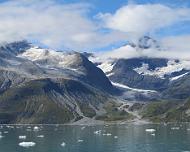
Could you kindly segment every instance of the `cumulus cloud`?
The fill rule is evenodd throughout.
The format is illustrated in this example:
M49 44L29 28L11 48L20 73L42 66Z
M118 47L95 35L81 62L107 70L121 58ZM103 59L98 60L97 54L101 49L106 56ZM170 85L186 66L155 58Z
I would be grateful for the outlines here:
M126 33L131 37L127 38L135 43L138 43L139 38L147 34L152 35L156 35L156 31L157 32L165 28L168 28L176 24L186 22L186 24L189 24L190 18L190 8L181 8L171 7L160 4L143 4L141 5L132 4L121 7L115 13L111 14L112 13L103 13L105 14L100 13L96 16L102 21L104 27ZM165 58L180 59L190 59L190 35L173 36L167 37L169 36L165 35L159 40L160 49L154 48L144 49L134 48L129 45L123 46L119 48L113 49L112 51L100 53L100 59L115 58L120 58L147 57Z
M187 52L185 53L189 52L190 54L190 35L182 35L180 36L174 36L164 37L161 41L161 45L165 47L164 48L167 50L170 50L177 51L181 53L182 52Z
M160 48L156 48L154 47L147 49L141 49L137 47L133 47L130 45L126 45L116 49L106 52L102 52L99 54L97 59L101 61L102 60L124 58L128 59L129 58L141 57L160 58L177 59L181 59L190 60L190 36L188 35L185 35L181 36L177 36L165 37L160 40L159 45L160 43Z
M132 2L128 5L121 7L114 13L99 13L94 19L90 12L93 6L88 3L60 3L55 0L45 0L41 1L37 0L10 0L0 3L0 42L9 41L7 42L22 40L24 39L37 42L52 48L62 49L62 50L67 48L75 50L89 50L97 48L106 47L121 41L133 40L147 33L151 33L179 22L190 21L190 8L174 8L158 4L149 4L137 5ZM190 40L190 36L175 37L166 37L162 39L160 43L164 46L165 51L161 51L149 49L141 51L128 47L129 48L122 47L109 52L102 56L119 57L137 57L146 55L149 56L160 57L165 56L190 58L189 52L190 48L189 42Z
M34 0L20 0L18 1L7 1L3 3L0 3L0 42L7 41L12 41L24 39L34 40L50 47L57 48L83 49L87 49L91 47L99 47L116 42L124 38L124 33L112 31L106 34L99 32L100 30L98 25L90 19L88 17L88 12L92 5L85 3L62 4L52 0L46 0L42 1Z
M176 23L184 21L190 21L190 9L186 8L172 8L164 5L158 4L151 4L137 5L133 4L135 5L128 5L124 6L117 10L114 14L107 13L103 14L101 12L98 16L103 22L105 27L112 29L130 33L135 34L138 36L141 36L147 33L155 32L155 31L165 27L167 27Z

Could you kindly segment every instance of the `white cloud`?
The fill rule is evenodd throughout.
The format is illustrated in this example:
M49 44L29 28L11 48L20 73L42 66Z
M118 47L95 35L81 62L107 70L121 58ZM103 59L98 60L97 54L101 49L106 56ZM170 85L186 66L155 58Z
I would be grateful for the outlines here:
M164 37L161 41L161 45L165 47L166 49L175 51L175 52L177 51L181 53L181 52L185 52L189 53L188 52L190 53L190 35L182 35L180 36L176 36Z
M162 28L169 26L182 21L190 20L190 9L186 8L171 8L167 6L159 4L147 4L143 5L128 5L124 6L117 10L114 14L107 13L103 14L101 12L98 16L103 22L105 27L107 27L111 29L117 30L134 34L138 36L141 36L147 33L150 33Z
M159 49L156 48L142 49L132 47L129 45L123 46L119 48L106 52L102 52L97 56L99 57L98 60L112 59L115 58L115 59L120 58L126 58L143 57L160 58L177 59L181 59L190 60L190 36L188 35L184 35L182 36L178 36L166 37L160 40L160 44L161 48Z
M153 32L158 29L166 27L182 21L190 20L190 8L172 8L159 4L137 5L133 4L121 7L114 14L106 13L97 15L103 23L95 19L88 14L91 10L91 5L87 3L62 4L55 0L46 0L42 1L36 0L11 0L0 3L0 42L7 41L12 41L26 39L41 43L48 46L48 47L60 49L69 48L75 50L91 50L91 49L109 46L120 41L133 40L133 36L140 36L148 32ZM180 38L172 37L166 38L161 41L162 45L168 49L171 53L161 52L163 53L148 50L139 52L130 48L120 48L110 52L109 56L126 57L141 56L145 54L152 56L163 56L169 54L177 56L179 55L186 57L190 48L189 44L190 36L186 36ZM187 50L183 53L178 53L180 50Z
M17 1L11 1L0 3L0 42L5 41L13 41L23 39L35 40L50 47L57 48L83 49L87 49L91 47L100 47L112 43L116 42L124 38L125 33L117 32L113 32L106 34L99 32L99 26L94 22L87 17L89 10L91 6L85 3L67 4L61 4L55 1L51 0L38 1L38 0L21 0Z
M148 4L140 5L130 4L132 5L127 5L120 8L113 14L107 13L103 14L101 13L96 16L102 21L104 27L110 28L110 29L119 31L128 34L128 39L133 41L134 43L138 42L139 37L146 35L148 33L153 35L162 28L166 28L180 22L190 21L190 8L183 8L169 7L164 5L158 4ZM182 59L186 59L190 60L190 35L173 36L169 37L165 35L165 37L162 37L159 43L162 49L160 50L155 48L145 49L137 49L130 46L129 45L114 49L108 52L104 52L99 55L100 59L111 58L129 58L146 56L147 57L165 58ZM185 23L188 24L190 23Z

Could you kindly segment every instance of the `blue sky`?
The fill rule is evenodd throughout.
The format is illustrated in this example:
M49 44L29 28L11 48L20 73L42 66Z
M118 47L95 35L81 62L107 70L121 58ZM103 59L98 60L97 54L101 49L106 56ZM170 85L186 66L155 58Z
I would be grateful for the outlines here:
M149 35L156 39L160 40L168 38L176 39L189 37L190 33L190 0L129 0L131 1L123 0L46 0L42 1L34 0L26 1L28 0L8 1L0 0L0 33L1 31L0 41L12 41L24 39L34 42L39 45L62 50L97 51L111 50L120 46L129 41L135 41L140 37L144 35Z

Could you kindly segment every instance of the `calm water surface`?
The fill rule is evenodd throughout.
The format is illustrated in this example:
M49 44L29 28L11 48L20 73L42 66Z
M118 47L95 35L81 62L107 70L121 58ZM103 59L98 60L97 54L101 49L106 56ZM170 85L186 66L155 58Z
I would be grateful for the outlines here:
M2 126L0 130L2 138L0 140L0 152L186 152L190 151L190 124L171 124L166 126L164 125L134 125L121 125L99 126L85 126L87 127L79 126L37 126L40 128L34 131L34 126ZM20 142L35 142L37 145L28 148L19 146ZM148 128L156 129L155 134L145 131ZM26 139L19 139L19 136L26 136ZM67 145L61 146L63 142ZM37 137L42 134L41 138Z

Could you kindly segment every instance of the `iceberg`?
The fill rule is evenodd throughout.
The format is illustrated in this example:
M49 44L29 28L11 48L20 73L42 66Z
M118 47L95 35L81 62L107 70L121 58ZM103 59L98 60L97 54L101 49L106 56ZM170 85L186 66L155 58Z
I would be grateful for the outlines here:
M83 140L80 139L76 142L80 143L84 141Z
M26 139L26 136L24 134L23 136L19 136L19 139Z
M5 136L0 135L0 139L4 137Z
M155 132L157 130L153 129L147 129L144 131L149 132Z
M172 127L171 130L179 130L181 128L177 127Z
M101 134L101 130L97 130L99 131L94 131L94 134L100 135Z
M64 147L66 146L66 143L64 142L62 142L61 146Z
M83 130L87 127L81 127L81 130Z
M35 146L37 144L34 142L22 142L18 144L20 145L19 146L27 148Z
M35 131L39 131L39 127L37 126L36 126L32 129Z
M109 133L105 133L107 134L103 134L103 136L111 136L113 134Z
M155 133L150 134L153 136L155 136Z
M36 137L40 138L44 138L44 135L39 135Z

